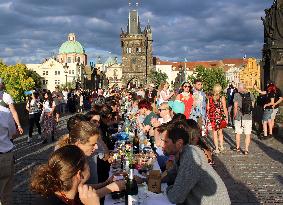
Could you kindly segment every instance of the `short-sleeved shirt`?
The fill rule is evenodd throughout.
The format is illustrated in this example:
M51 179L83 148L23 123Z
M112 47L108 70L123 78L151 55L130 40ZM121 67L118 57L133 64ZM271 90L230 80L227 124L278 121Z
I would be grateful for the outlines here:
M241 111L242 103L242 95L241 97L240 93L235 93L233 101L234 103L237 102L238 102L237 114L235 120L252 120L252 113L243 115ZM251 100L254 104L255 101L255 98L253 94L251 93L250 94Z
M150 114L146 116L143 122L143 123L146 127L148 125L152 126L151 121L152 118L158 118L158 116L153 112L150 113Z
M274 100L275 104L280 98L281 96L282 98L282 94L280 89L278 87L275 94L275 102ZM276 108L280 107L279 106L279 104L274 107Z
M0 92L0 101L3 101L3 104L6 104L7 106L14 103L13 99L12 99L11 95L8 94L8 93L1 91ZM1 105L1 102L0 105L0 111L6 112L10 112L10 111L9 107L8 107Z
M274 93L267 93L266 96L266 104L270 103L272 98L274 98L274 103L275 101L276 94ZM271 104L270 106L266 106L265 109L273 109Z
M53 91L52 94L52 95L54 99L55 105L57 105L61 103L62 103L64 96L62 93L62 92Z
M48 100L46 100L43 105L43 111L47 113L52 112L52 108L53 107L55 107L55 103L53 100L52 104L52 107L51 107L50 108L50 104Z
M16 129L13 117L11 113L11 112L0 111L0 152L4 153L8 152L12 150L14 146L10 139L12 138L15 133L16 135Z

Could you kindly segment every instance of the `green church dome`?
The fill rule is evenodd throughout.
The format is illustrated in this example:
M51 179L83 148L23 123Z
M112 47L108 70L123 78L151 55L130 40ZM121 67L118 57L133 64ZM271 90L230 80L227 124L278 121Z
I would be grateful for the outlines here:
M68 41L64 42L59 49L59 54L68 54L72 53L81 54L85 54L85 51L82 45L77 41L76 40L75 34L71 33L68 37Z

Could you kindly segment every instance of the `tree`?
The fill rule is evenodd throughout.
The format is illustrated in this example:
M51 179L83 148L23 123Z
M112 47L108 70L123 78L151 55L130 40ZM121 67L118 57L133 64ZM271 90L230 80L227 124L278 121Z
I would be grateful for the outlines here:
M31 77L27 76L27 69L25 65L21 64L12 65L8 66L2 63L0 63L0 77L4 80L6 91L12 96L15 101L16 102L20 102L24 100L25 99L24 92L33 89L35 85L35 83Z
M67 89L71 89L69 90L77 88L76 87L76 82L74 81L71 82L67 82L67 86L66 84L61 84L59 88L60 90Z
M33 87L38 88L42 88L42 83L41 79L42 79L40 75L34 71L30 70L27 70L27 76L32 78L35 84L35 86Z
M151 71L150 75L149 73L149 78L150 82L154 83L156 85L154 86L159 86L162 82L166 82L166 81L168 78L167 74L160 71Z
M224 70L221 68L206 68L202 66L198 66L194 72L193 75L189 76L188 79L191 83L192 82L196 79L200 79L203 83L203 88L205 92L211 92L215 84L219 84L223 87L221 88L224 89L228 86L228 82L226 79Z

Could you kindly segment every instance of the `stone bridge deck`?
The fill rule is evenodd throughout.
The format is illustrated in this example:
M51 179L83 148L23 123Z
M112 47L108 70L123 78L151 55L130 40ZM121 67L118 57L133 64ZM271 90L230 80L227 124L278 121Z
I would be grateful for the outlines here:
M282 143L276 139L261 141L254 137L251 143L250 150L250 154L247 156L230 151L230 146L235 145L233 130L231 129L225 129L225 147L227 151L226 152L215 157L215 168L224 181L228 189L232 204L246 205L259 204L283 204L283 147ZM14 205L29 205L34 198L34 195L30 193L28 186L29 178L33 167L41 163L46 162L53 149L53 144L42 145L39 139L32 140L28 145L27 141L27 135L24 135L15 140L16 147L15 150L16 162L15 169L15 180L13 197L14 197ZM59 125L57 132L58 136L63 135L66 131L66 121L68 117L64 117ZM34 138L38 138L36 134Z

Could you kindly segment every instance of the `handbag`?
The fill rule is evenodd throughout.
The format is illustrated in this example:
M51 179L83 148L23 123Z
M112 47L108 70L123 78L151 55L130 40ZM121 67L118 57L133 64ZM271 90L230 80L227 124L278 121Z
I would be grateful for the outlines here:
M226 120L222 120L219 127L221 128L219 129L226 128L227 127L227 123Z

